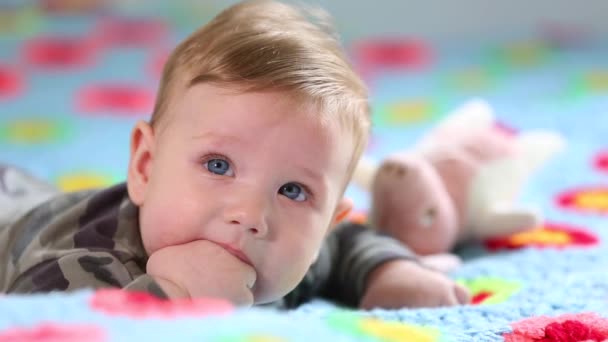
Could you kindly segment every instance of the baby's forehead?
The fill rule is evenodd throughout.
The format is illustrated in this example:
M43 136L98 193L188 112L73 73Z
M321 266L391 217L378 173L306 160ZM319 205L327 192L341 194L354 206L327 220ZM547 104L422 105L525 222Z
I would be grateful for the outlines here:
M339 147L352 146L356 134L345 119L340 117L340 112L321 102L294 92L277 90L247 91L238 87L218 87L206 84L192 86L175 93L171 104L162 120L156 122L161 130L171 128L171 126L179 127L180 131L192 134L203 134L199 130L218 129L234 135L247 134L252 130L263 130L271 127L278 121L285 121L297 125L303 125L314 128L314 133L309 138L303 134L301 144L306 144L309 139L323 139L333 145L339 143ZM211 122L204 117L208 115L215 117ZM243 129L248 125L252 125L249 130ZM257 120L257 115L266 119ZM266 115L272 111L271 119ZM297 116L298 120L289 120ZM352 153L352 149L348 149L347 153Z

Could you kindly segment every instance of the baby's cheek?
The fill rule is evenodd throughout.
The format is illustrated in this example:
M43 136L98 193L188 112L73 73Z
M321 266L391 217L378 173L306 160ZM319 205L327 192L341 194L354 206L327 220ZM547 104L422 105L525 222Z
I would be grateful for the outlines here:
M144 213L141 224L142 235L146 249L150 253L165 247L178 244L187 240L186 237L188 230L185 224L188 220L186 215L177 208L174 204L163 201L143 209Z
M261 284L263 287L257 295L256 301L264 301L264 302L277 300L290 292L299 284L309 268L305 260L305 256L302 255L299 248L292 248L290 254L282 253L271 253L267 254L267 262L264 267L263 275Z
M291 249L290 257L286 257L282 260L288 260L288 262L283 265L286 276L286 280L293 288L297 285L308 271L316 254L315 251L314 246L299 246Z

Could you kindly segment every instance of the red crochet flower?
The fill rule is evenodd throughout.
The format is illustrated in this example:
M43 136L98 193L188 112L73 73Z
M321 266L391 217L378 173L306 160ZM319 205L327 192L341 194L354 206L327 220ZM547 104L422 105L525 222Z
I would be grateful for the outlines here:
M118 316L129 316L135 318L157 317L166 318L170 318L178 316L200 316L229 313L233 310L233 306L228 301L217 299L181 299L169 300L161 299L147 293L139 292L132 292L120 290L100 290L95 293L90 302L92 309L111 315Z
M579 213L604 215L608 214L608 187L601 185L596 186L584 186L564 191L556 196L555 200L557 205L563 209L574 211Z
M73 325L50 323L44 323L34 327L20 327L8 329L0 333L0 342L78 342L82 341L93 342L100 342L105 340L105 332L99 327L91 325Z
M543 342L567 342L590 341L604 341L608 336L597 331L584 324L579 321L568 320L561 323L555 322L550 324L545 327L545 337L537 340Z
M555 248L560 249L576 247L584 247L596 245L599 240L593 233L582 228L566 224L556 223L547 223L535 229L524 231L505 237L499 237L486 240L485 244L488 249L492 251L503 249L517 249L526 247L547 248Z
M513 332L502 335L506 342L521 342L528 341L551 342L577 342L581 341L596 342L604 341L608 339L608 319L602 317L594 313L582 313L578 314L568 314L556 317L540 316L526 319L522 321L511 324Z

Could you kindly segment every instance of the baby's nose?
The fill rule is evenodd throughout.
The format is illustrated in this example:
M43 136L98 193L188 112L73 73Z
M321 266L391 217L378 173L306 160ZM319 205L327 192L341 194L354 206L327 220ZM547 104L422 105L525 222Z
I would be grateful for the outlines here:
M231 225L240 227L256 237L261 238L267 236L268 230L266 219L266 208L260 199L254 199L249 201L239 201L239 203L226 211L226 221Z
M252 222L248 220L242 219L238 220L232 220L230 223L233 225L237 225L242 227L247 230L247 232L257 237L262 237L266 236L268 230L265 224L261 222L255 223ZM252 223L247 223L250 222Z

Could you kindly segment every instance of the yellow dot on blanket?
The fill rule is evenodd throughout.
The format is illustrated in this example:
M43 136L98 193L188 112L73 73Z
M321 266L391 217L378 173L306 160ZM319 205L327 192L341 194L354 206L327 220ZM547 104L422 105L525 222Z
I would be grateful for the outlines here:
M488 88L491 82L491 77L487 71L483 69L479 68L471 68L458 71L452 75L449 81L451 85L461 90L470 91L474 91L483 90Z
M597 210L604 211L608 211L608 191L604 189L600 189L596 190L590 190L586 192L582 192L577 195L575 199L576 206L584 208L593 208Z
M441 333L437 328L417 326L405 323L390 321L385 321L373 318L362 317L352 313L338 310L327 318L329 326L338 331L360 338L374 338L374 341L383 342L436 342L441 340Z
M466 279L461 279L457 280L458 283L466 287L470 291L472 298L470 303L474 305L485 304L497 304L505 302L522 288L522 284L518 282L499 278L489 277L476 277L478 278Z
M388 104L385 106L380 108L380 112L378 116L381 124L388 125L410 125L422 123L430 121L432 119L432 115L435 109L431 101L424 99L410 99L408 100L403 100Z
M29 119L18 119L4 124L0 124L0 141L4 141L13 144L23 145L48 143L51 142L55 142L65 137L68 130L68 126L66 122L55 121L42 118L38 119L33 118Z
M392 322L373 319L363 319L360 324L362 331L377 338L381 341L386 342L432 342L437 341L440 336L439 330L426 327L422 327L396 322Z
M13 8L0 9L0 36L22 37L26 36L30 36L37 32L42 27L43 19L36 6L28 5L20 5Z
M531 230L514 234L510 236L491 239L485 241L486 246L491 250L496 250L504 248L512 249L528 247L545 248L556 248L560 249L574 247L593 246L599 242L598 237L586 229L565 224L559 223L545 222L542 226Z
M608 91L608 70L601 70L591 72L584 77L585 82L589 90L596 91L604 92Z
M560 207L570 210L575 210L579 212L596 213L601 213L603 214L608 213L608 187L604 186L593 186L591 187L584 187L566 190L556 196L555 200Z
M533 230L522 232L515 234L510 237L511 242L516 245L541 244L553 245L557 246L570 244L572 240L569 234L565 232L561 231L557 231L547 230L541 227Z
M114 177L104 174L93 172L77 172L79 173L74 173L63 175L58 178L56 183L61 190L67 192L77 191L104 187L115 183Z
M525 41L505 46L502 50L503 56L506 60L509 63L516 66L537 66L547 59L549 52L548 47L543 43L536 41Z

